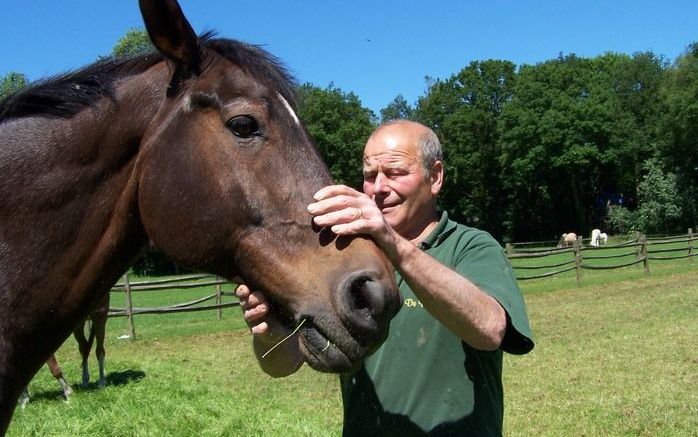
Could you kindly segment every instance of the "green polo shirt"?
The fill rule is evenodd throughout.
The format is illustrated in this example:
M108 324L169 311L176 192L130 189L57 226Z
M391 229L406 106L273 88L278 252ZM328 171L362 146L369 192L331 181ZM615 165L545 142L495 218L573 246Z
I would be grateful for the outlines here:
M344 411L344 436L394 436L407 437L417 435L460 436L469 435L501 435L503 418L502 351L524 355L534 347L523 299L511 267L500 245L486 232L455 223L444 212L435 230L420 244L420 248L442 263L451 267L498 301L507 312L508 327L500 350L485 352L471 348L429 314L401 276L396 274L404 305L391 323L388 340L363 364L357 373L341 376Z

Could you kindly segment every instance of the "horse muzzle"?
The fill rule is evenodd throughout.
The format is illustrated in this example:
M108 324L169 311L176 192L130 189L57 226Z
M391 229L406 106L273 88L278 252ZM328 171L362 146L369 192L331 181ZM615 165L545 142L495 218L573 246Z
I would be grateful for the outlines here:
M340 373L355 370L363 360L378 348L387 337L390 321L400 308L400 296L392 278L381 278L378 272L366 271L351 272L341 281L332 297L335 314L308 314L300 317L306 321L299 331L303 352L309 365L316 370Z

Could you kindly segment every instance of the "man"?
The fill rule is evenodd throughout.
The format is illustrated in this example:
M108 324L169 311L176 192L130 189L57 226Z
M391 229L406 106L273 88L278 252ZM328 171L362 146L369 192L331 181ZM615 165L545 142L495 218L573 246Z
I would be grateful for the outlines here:
M534 347L523 300L511 268L499 244L487 233L455 223L437 212L437 198L443 182L442 149L435 134L427 127L411 121L399 120L382 125L369 137L364 152L364 194L345 186L329 186L318 191L308 209L318 227L329 227L338 235L369 235L393 263L404 306L391 323L389 338L354 374L341 376L345 436L480 435L501 435L503 417L502 352L525 354ZM287 341L274 359L259 357L282 337L277 325L268 316L268 306L262 295L242 286L237 291L242 303L245 319L255 335L255 349L263 369L273 376L291 374L302 365L297 342Z

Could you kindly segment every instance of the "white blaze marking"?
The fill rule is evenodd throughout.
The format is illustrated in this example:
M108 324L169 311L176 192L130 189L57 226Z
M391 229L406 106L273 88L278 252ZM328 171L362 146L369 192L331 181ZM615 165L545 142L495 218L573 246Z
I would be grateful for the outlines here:
M281 94L277 93L277 94L284 106L288 111L291 115L297 125L301 124L295 112L288 102Z
M188 95L186 95L183 100L183 108L185 113L193 112L192 111L193 109L191 101L191 97Z

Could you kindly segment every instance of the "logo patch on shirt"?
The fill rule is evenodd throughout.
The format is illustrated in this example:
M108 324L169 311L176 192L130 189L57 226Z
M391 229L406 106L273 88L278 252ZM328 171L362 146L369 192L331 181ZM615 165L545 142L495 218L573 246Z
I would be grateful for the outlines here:
M408 298L404 300L404 305L409 308L414 308L418 306L421 308L423 308L424 307L421 301L410 298Z

